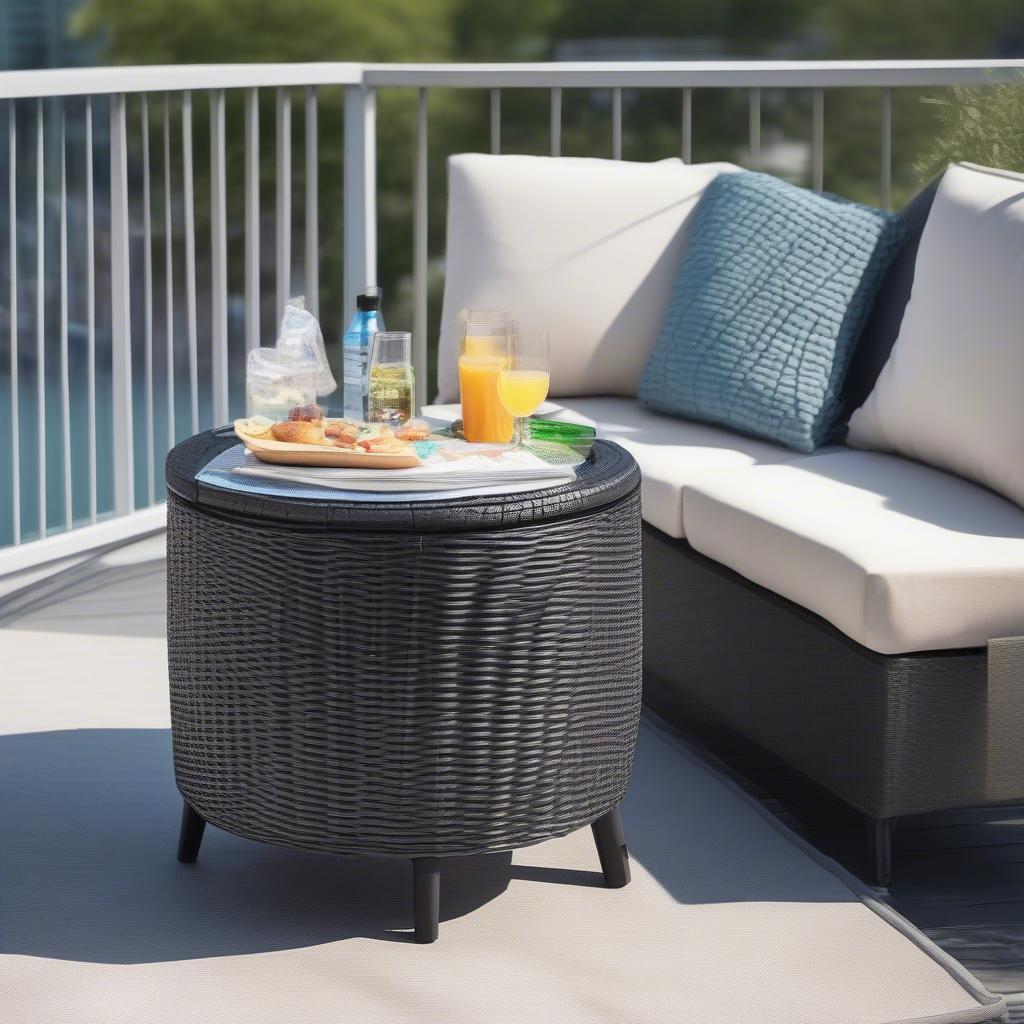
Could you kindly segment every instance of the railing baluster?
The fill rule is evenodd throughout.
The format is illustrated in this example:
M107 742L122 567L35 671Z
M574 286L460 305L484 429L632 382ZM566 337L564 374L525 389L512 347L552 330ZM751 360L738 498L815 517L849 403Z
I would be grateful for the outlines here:
M45 241L44 192L45 188L44 133L44 100L39 98L36 105L36 332L36 372L38 460L38 498L39 538L45 538L47 531L47 510L45 372L46 368L45 347Z
M616 86L612 91L612 156L614 160L621 160L622 156L622 89Z
M413 261L414 300L413 337L413 361L416 393L414 405L418 408L427 403L427 368L428 232L428 97L426 88L421 88L418 93L414 188Z
M148 95L144 93L141 97L141 131L143 186L143 251L144 273L144 339L147 490L148 505L155 504L155 482L153 368L153 300L151 190L150 163L149 114Z
M881 207L886 210L891 209L891 179L892 163L891 159L892 147L892 89L887 87L882 89L881 100L881 144L880 191Z
M682 160L688 164L692 162L692 88L683 88L682 93L682 132Z
M812 106L812 183L814 190L823 191L823 156L824 134L824 89L817 88L813 91Z
M305 96L305 291L306 307L319 317L319 243L318 220L318 110L317 90L315 86L307 86Z
M259 138L259 105L258 90L254 88L246 92L245 119L245 298L246 351L259 347L261 334L260 297L260 199Z
M60 148L59 224L60 326L60 358L61 422L65 527L70 530L73 524L70 408L68 302L67 203L66 114L65 101L61 99L59 132Z
M749 90L749 152L750 168L755 171L760 170L761 164L761 89L756 87Z
M89 521L94 524L97 519L97 462L96 439L96 317L95 294L95 214L93 124L93 100L91 96L86 98L85 114L85 128L86 254L86 308L87 330L87 407L89 506Z
M11 404L12 486L12 522L13 544L21 543L20 449L18 337L17 202L16 113L15 100L9 100L8 105L8 144L9 262L10 367Z
M187 322L192 434L199 433L198 360L196 292L195 231L193 172L192 105L190 90L182 93L182 145L184 228L186 274L186 318Z
M550 156L557 157L561 155L561 145L562 97L562 89L554 86L550 91Z
M176 441L175 412L175 384L173 272L173 224L172 220L170 102L169 94L165 93L163 108L163 180L165 251L165 313L166 375L165 388L167 408L167 449L173 447Z
M345 312L348 317L354 309L357 295L364 286L376 286L376 98L374 89L360 85L346 87L345 95L343 200L344 204L344 252Z
M494 155L499 155L501 151L501 90L493 87L490 91L490 152Z
M228 422L229 416L227 293L226 160L225 149L225 96L223 90L214 90L210 92L211 200L211 346L212 410L214 426L221 426Z
M132 358L131 347L129 235L129 199L126 102L124 93L115 93L110 98L110 157L112 336L112 418L114 489L114 512L120 516L134 511L134 464L132 408Z
M286 302L290 296L291 281L291 97L287 89L280 87L277 91L276 122L276 272L276 299L275 322L283 313Z

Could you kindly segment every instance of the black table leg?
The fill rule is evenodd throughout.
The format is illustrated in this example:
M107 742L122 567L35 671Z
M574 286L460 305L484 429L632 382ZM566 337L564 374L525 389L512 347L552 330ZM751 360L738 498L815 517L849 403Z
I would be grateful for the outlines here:
M206 821L184 800L178 845L177 858L181 863L192 863L196 861L204 833Z
M440 858L426 857L413 859L414 875L415 939L417 943L432 943L438 939L440 894Z
M628 854L620 812L617 807L604 815L591 825L602 870L608 887L617 888L625 886L631 879Z
M892 870L892 847L896 821L896 817L878 818L867 817L866 821L868 838L868 876L866 880L871 884L881 887L887 886L890 882Z

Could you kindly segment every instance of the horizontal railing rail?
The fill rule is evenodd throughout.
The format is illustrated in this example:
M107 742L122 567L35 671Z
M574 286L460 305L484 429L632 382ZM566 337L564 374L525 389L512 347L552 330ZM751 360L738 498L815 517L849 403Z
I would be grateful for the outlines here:
M123 66L0 72L0 99L15 99L110 95L114 93L149 93L249 88L302 87L309 85L359 85L364 83L364 70L360 64L319 62L287 64L181 65Z
M943 86L1005 81L1024 71L1023 59L985 60L775 61L603 62L487 64L363 64L339 62L280 64L122 66L0 72L0 100L189 90L337 85L476 88L600 88L615 85L625 88L729 88L760 87L767 88Z
M893 90L1023 81L1024 61L739 61L505 64L279 64L118 67L0 73L0 102L6 101L7 175L6 307L9 359L4 363L10 443L0 474L0 575L117 537L152 529L161 504L161 455L181 437L241 413L241 393L231 386L229 316L240 316L246 351L260 344L261 270L272 261L274 308L278 313L300 279L311 310L321 308L320 93L329 86L344 92L337 156L341 165L342 282L323 291L349 312L361 287L377 283L377 93L391 88L416 90L412 193L411 312L419 403L427 400L429 263L428 96L431 89L478 89L489 93L490 151L502 151L502 91L522 89L547 90L549 153L562 153L564 96L571 90L609 90L610 158L623 157L623 90L679 91L679 156L689 161L693 147L693 95L696 90L744 90L747 96L746 165L757 169L762 161L762 99L766 90L806 89L811 95L809 180L815 189L824 186L825 102L829 89L876 89L879 98L878 189L883 207L892 203ZM273 92L273 245L263 245L265 219L261 203L261 95ZM240 181L228 180L228 97L237 93L241 100L243 167ZM243 247L244 272L237 304L229 290L229 245ZM301 173L302 252L293 239L293 191ZM298 106L305 134L293 168L293 106ZM244 213L229 224L230 198L244 192ZM198 152L209 155L200 169L207 192L196 193ZM209 139L194 136L199 102ZM197 208L209 241L197 250Z
M613 86L624 88L749 88L876 87L943 86L1011 80L1024 69L1024 59L1003 59L987 61L964 60L820 61L763 61L605 62L510 64L384 64L363 66L363 82L370 86L444 87L461 88L605 88Z

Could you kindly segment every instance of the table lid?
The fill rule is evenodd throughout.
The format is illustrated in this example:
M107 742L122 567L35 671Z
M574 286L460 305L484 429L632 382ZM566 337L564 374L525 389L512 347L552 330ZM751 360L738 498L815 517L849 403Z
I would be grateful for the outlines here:
M452 498L395 500L393 494L376 501L364 494L359 500L298 498L271 493L229 490L197 480L197 475L217 455L238 442L231 426L198 434L176 445L168 454L164 470L168 490L187 502L213 510L272 521L374 531L411 530L434 532L513 527L586 514L621 500L639 487L640 471L631 455L613 442L597 441L587 462L578 468L575 481L546 489L501 495L475 495Z

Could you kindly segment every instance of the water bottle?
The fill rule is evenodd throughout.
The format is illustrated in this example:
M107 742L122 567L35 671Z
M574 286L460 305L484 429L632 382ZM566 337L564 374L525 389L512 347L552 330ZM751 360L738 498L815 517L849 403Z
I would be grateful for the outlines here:
M384 324L380 309L380 288L367 288L364 293L358 295L356 312L344 336L343 347L343 375L344 379L343 400L344 418L362 422L367 419L367 406L369 390L369 356L373 335L384 330Z

